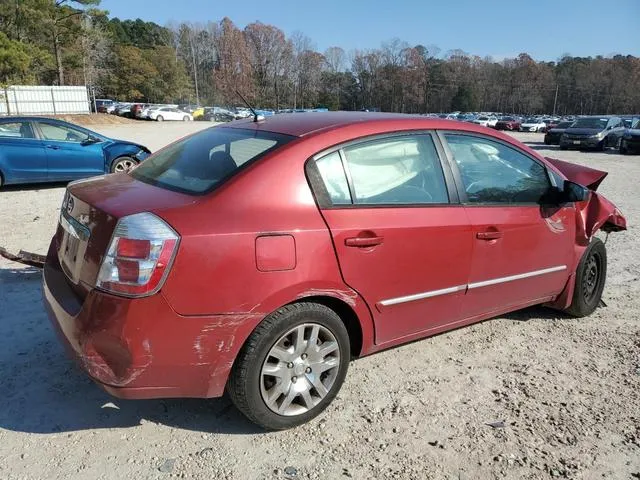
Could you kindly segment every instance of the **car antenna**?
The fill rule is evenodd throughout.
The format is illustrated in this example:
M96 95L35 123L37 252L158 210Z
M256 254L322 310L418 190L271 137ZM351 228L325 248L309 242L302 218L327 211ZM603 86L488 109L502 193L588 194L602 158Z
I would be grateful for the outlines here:
M264 120L264 116L260 115L258 115L254 109L240 92L236 89L235 91L236 93L242 100L248 108L249 108L253 115L253 121L255 122L259 122L260 120Z

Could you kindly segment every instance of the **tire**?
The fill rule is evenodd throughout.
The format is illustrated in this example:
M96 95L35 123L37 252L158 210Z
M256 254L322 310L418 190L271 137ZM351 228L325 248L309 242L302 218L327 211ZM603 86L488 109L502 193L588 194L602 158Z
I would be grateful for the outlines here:
M164 118L160 115L159 115L156 117L156 121L160 122L164 121Z
M191 120L190 119L188 116L184 116L183 119L183 121L187 122Z
M600 302L606 280L607 260L606 248L603 242L598 238L594 237L582 256L577 268L575 278L575 286L571 305L566 310L567 313L576 317L584 317L590 315L597 307Z
M139 162L131 157L127 156L123 156L116 159L112 164L111 169L111 173L126 173L138 164Z
M606 138L597 144L596 149L597 151L601 151L601 152L606 150Z
M619 153L623 155L627 154L628 152L628 150L624 143L625 142L621 139L620 145L619 148Z
M242 348L234 364L226 389L235 405L249 420L268 430L282 430L304 424L322 412L336 396L345 378L350 360L350 345L348 333L344 324L338 315L326 306L314 303L298 303L285 306L266 317L252 333ZM309 339L314 333L321 342L310 348ZM326 342L325 349L336 348L323 355L319 354ZM318 377L312 372L318 367L324 371ZM296 348L297 338L302 338L300 346ZM270 395L274 399L267 404ZM302 387L295 390L294 385ZM279 352L277 358L273 352Z
M568 150L568 147L565 145L560 144L559 149L562 150Z

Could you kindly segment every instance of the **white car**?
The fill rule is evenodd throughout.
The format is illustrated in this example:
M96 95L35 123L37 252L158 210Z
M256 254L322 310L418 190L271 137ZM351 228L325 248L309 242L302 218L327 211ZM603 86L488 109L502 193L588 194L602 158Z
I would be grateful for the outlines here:
M177 108L173 107L162 107L157 109L151 110L149 113L149 119L157 121L171 121L169 120L178 121L192 121L193 119L192 115L186 112L182 111Z
M490 127L495 128L498 118L493 116L484 116L484 115L478 117L471 122L477 124L487 127Z
M521 132L544 132L546 128L546 124L542 120L534 118L527 119L521 124L520 129Z

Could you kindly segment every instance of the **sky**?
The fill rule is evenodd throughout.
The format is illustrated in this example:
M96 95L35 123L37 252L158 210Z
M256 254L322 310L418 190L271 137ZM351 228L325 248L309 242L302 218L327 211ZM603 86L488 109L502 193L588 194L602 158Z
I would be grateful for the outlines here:
M227 15L240 29L255 21L274 25L284 31L287 36L298 30L309 36L319 52L331 46L339 46L346 50L379 48L382 42L397 37L413 45L437 45L443 54L452 49L460 49L470 54L494 57L497 61L527 51L535 60L554 61L563 55L586 56L621 54L640 56L640 0L384 0L261 0L102 0L100 7L122 19L141 19L164 25L170 21L208 22L218 21Z

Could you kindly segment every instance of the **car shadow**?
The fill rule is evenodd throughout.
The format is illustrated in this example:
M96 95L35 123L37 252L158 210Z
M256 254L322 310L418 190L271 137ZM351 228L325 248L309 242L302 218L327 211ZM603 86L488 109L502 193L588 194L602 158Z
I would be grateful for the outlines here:
M2 186L2 192L30 191L46 190L66 187L69 182L53 182L51 183L45 183L23 184L16 184L6 185Z
M132 427L149 422L205 433L244 434L264 433L235 409L228 398L208 399L122 400L110 396L97 385L68 358L53 331L41 302L41 270L30 268L0 268L0 342L0 382L3 386L3 398L0 413L0 428L22 432L47 434L91 429Z
M500 318L517 321L526 322L533 319L538 320L554 320L569 319L574 317L564 312L539 305L528 307L524 309L511 312L506 314L500 315Z

